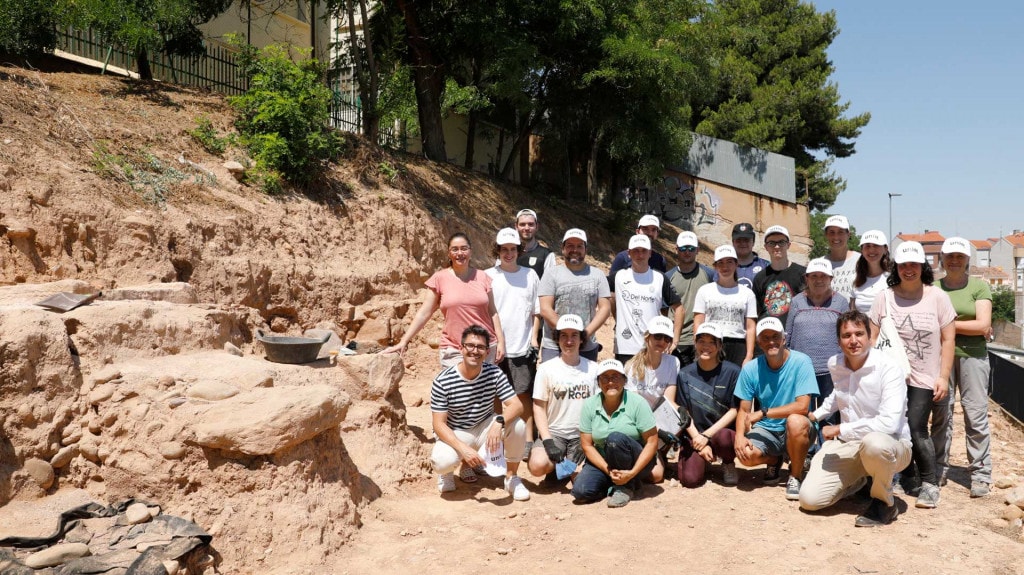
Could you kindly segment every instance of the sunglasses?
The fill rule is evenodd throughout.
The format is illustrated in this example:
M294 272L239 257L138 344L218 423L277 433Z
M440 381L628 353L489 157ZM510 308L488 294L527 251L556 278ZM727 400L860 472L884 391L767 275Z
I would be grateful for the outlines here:
M765 244L768 248L783 247L789 244L789 240L781 240L779 241L766 241Z
M684 246L678 248L679 253L680 252L696 252L698 248L693 246Z
M667 335L661 334L651 334L652 339L659 341L666 342L670 342L672 341L672 337Z

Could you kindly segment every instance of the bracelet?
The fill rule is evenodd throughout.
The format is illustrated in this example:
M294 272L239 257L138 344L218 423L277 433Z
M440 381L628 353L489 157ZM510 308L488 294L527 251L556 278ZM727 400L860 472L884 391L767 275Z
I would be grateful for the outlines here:
M710 441L711 439L711 437L710 437L703 432L700 432L700 435L704 437L706 440Z

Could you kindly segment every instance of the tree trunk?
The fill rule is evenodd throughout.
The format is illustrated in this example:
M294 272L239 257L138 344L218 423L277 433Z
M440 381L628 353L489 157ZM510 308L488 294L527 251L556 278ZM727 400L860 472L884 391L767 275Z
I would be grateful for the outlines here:
M516 159L517 159L519 150L523 140L528 137L539 121L542 116L542 111L538 110L531 116L524 117L521 121L521 127L513 141L509 154L504 164L501 174L501 178L507 180L510 178L512 168Z
M476 128L479 114L475 108L469 110L466 142L464 167L468 169L473 169L474 164ZM475 58L472 59L473 75L473 85L478 87L481 80L481 67Z
M431 160L441 162L447 161L443 130L441 110L441 100L444 84L444 66L438 61L420 28L416 12L416 0L397 0L397 4L403 16L405 23L406 40L414 72L414 87L416 95L418 116L424 155Z
M139 48L136 52L136 63L139 76L141 80L153 80L153 75L148 59L148 54L146 48Z
M379 120L376 111L376 88L372 86L375 74L373 70L367 70L371 67L372 59L372 53L369 47L370 43L367 37L366 21L363 21L363 44L364 48L360 47L355 27L355 10L353 0L345 0L345 10L349 25L350 52L354 69L354 75L358 88L360 101L362 105L361 130L366 139L377 144L379 127ZM361 14L365 19L364 0L360 0ZM364 67L364 56L367 63Z
M379 69L375 59L372 38L369 28L367 0L359 0L361 19L363 30L363 42L365 47L367 84L363 98L364 106L364 136L374 143L378 140L380 118L378 109L379 83Z
M595 206L601 205L599 196L597 166L599 150L599 145L601 138L599 133L592 138L588 163L587 168L587 193L589 202Z

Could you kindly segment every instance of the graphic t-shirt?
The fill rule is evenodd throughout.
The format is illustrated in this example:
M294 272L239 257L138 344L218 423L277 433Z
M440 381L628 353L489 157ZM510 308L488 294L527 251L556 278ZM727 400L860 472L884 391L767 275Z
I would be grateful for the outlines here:
M633 375L632 359L626 366L627 376L626 389L636 392L647 400L653 410L658 401L664 394L667 387L675 385L679 371L679 359L669 354L662 354L660 366L656 369L645 368L645 378L641 381Z
M980 278L968 278L967 286L957 289L947 289L944 282L940 282L940 286L949 296L954 309L957 315L956 320L961 321L970 321L976 319L976 302L980 300L992 300L990 286ZM987 346L984 335L966 335L956 334L955 357L987 358Z
M880 325L882 317L888 313L893 320L904 346L911 369L907 385L932 390L941 368L941 329L956 319L956 313L948 295L938 287L924 286L923 297L918 300L905 299L896 295L891 288L875 299L869 317L876 326ZM888 300L892 305L885 305Z
M515 272L506 272L497 266L489 269L485 272L491 277L493 296L505 339L506 353L507 357L522 357L528 354L534 314L539 312L537 294L539 279L533 269L522 266Z
M785 324L787 315L794 297L805 289L805 279L806 267L793 263L786 268L780 271L768 266L754 278L754 288L757 304L758 320L770 316L779 318Z
M445 268L435 273L427 280L426 285L438 295L440 309L444 317L441 346L451 348L460 348L462 333L469 326L475 324L482 326L488 330L492 342L496 341L492 319L489 309L489 294L491 290L491 277L481 270L474 269L469 281L464 281L455 275L450 268Z
M547 270L540 282L538 292L539 297L554 296L554 310L560 316L567 314L575 314L582 318L584 326L588 325L594 316L599 298L609 298L610 294L607 279L598 269L588 265L578 272L573 271L562 264ZM554 330L544 321L543 340L542 347L550 349L558 349L557 344L552 338ZM597 347L596 334L590 334L589 340L581 343L580 352L589 352Z
M829 259L832 269L833 276L832 283L833 290L848 299L852 296L853 290L853 284L856 274L856 264L860 257L860 252L849 250L845 260L833 260Z
M746 337L746 318L755 318L757 314L754 293L747 288L740 285L726 288L716 283L703 285L698 291L694 303L694 313L700 313L705 314L704 321L715 324L719 329L723 337L742 339Z
M579 425L581 409L585 400L597 393L597 363L580 357L578 366L566 365L560 356L541 364L538 368L532 397L536 400L547 401L546 410L549 433L563 439L579 438Z
M631 355L636 354L642 347L648 321L661 313L662 309L678 303L679 299L661 273L649 268L646 272L638 273L629 268L617 272L615 278L615 288L614 292L616 305L615 328L615 353Z

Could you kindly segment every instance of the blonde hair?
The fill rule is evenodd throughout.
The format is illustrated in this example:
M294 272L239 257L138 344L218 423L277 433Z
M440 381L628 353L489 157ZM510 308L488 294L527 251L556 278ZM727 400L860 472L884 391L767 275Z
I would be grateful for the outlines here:
M625 368L626 374L641 382L645 381L647 367L651 364L649 359L653 351L649 346L649 341L651 336L649 333L644 336L644 343L640 350L626 363Z

